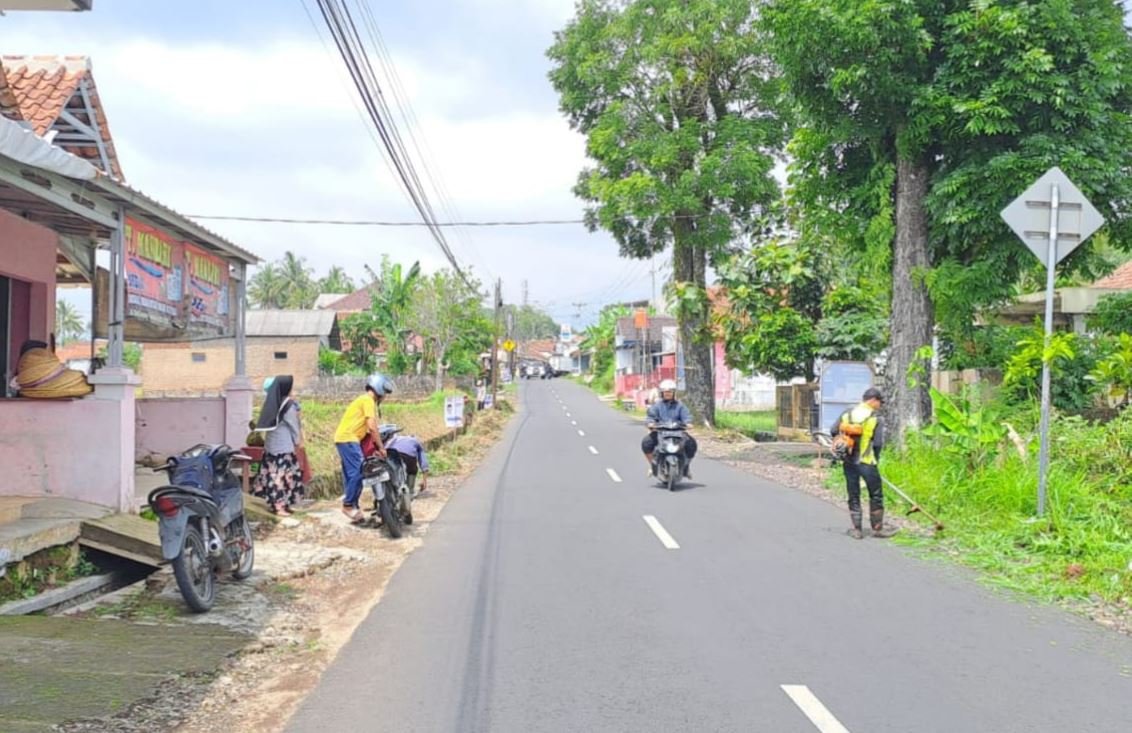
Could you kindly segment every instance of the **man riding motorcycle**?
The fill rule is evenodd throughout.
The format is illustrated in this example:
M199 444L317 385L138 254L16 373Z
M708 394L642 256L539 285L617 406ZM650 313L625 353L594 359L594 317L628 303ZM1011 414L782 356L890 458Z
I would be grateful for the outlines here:
M641 447L648 465L647 476L654 477L654 453L658 444L657 426L669 423L677 423L685 427L692 423L691 415L687 407L676 399L676 383L671 379L660 382L660 398L648 408L646 422L649 432L642 442ZM691 479L690 464L696 453L698 447L694 438L685 432L686 439L684 447L687 460L684 477Z

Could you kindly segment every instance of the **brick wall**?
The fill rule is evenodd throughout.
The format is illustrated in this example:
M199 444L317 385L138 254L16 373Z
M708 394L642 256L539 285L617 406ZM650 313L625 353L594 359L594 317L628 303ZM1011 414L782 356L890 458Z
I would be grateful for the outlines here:
M143 393L149 396L213 395L220 393L226 382L234 375L235 365L234 340L227 339L193 343L159 344L145 344L141 367ZM268 375L289 374L294 375L297 388L303 389L318 376L318 359L319 337L292 338L250 337L247 341L247 376L257 388Z

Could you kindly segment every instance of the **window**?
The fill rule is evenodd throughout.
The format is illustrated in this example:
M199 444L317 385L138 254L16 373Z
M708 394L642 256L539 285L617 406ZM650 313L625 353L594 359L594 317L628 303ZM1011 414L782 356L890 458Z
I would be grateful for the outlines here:
M206 361L206 354L203 352L193 352L191 355L192 362L197 363L202 363Z
M273 353L276 360L286 360L288 357L288 353L284 351L277 351Z

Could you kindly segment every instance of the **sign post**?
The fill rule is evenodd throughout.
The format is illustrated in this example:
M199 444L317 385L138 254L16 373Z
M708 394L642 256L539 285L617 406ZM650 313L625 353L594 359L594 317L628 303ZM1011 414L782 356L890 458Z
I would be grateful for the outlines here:
M1058 167L1053 167L1001 212L1001 216L1027 247L1045 264L1047 271L1045 302L1045 332L1041 388L1041 408L1037 511L1039 517L1044 515L1047 495L1051 398L1051 366L1048 355L1053 326L1056 266L1104 223L1104 219L1091 203Z

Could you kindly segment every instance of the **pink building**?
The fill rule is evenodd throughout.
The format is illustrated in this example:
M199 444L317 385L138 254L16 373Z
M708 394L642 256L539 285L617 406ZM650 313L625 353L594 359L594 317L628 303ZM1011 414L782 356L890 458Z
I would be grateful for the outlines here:
M12 84L11 57L2 59L7 74L0 74L0 371L5 381L0 393L0 496L55 496L86 501L129 512L136 509L134 478L136 457L147 452L170 453L201 441L242 442L251 413L252 389L244 374L244 311L246 267L258 258L114 178L120 173L101 109L97 107L88 63L38 57ZM28 339L49 342L54 331L56 286L60 284L91 285L94 332L108 335L108 364L88 378L94 393L74 399L26 399L14 396L8 385L16 370L21 347ZM237 347L225 396L209 400L138 400L139 379L122 362L124 342L225 336L235 336ZM153 287L134 273L139 266L160 282L160 292L148 293ZM84 156L65 151L63 142Z

